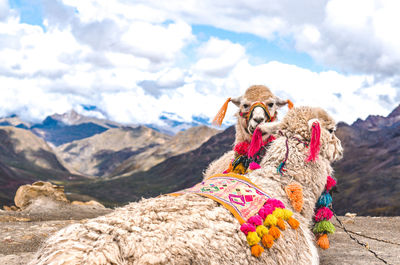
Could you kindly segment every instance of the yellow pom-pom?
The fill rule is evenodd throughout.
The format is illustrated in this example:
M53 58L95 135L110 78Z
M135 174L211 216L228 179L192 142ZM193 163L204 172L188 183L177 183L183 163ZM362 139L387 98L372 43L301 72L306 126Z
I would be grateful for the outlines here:
M329 248L329 240L327 234L323 234L318 238L317 243L321 248L325 250Z
M277 227L278 225L279 229L284 230L286 229L285 223L284 223L283 219L279 218L277 222Z
M279 219L279 218L283 218L284 216L284 209L280 208L276 208L273 213L274 216Z
M300 224L299 221L291 217L291 219L290 217L287 221L291 227L291 228L296 229L298 228Z
M262 243L265 247L270 248L272 247L274 243L274 239L271 235L267 234L263 236L262 239Z
M287 209L283 209L283 218L284 220L288 220L293 214L293 212Z
M248 244L251 246L255 245L256 244L261 240L259 236L258 236L256 232L248 232L247 239Z
M273 214L269 214L265 219L264 222L264 226L276 226L277 220L277 219Z
M259 257L262 253L264 250L264 248L257 244L255 246L254 244L251 248L251 254L256 257Z
M256 227L256 231L258 236L261 238L262 238L264 234L268 234L269 231L268 228L263 225L260 225Z
M280 230L277 227L273 226L269 229L269 235L270 235L275 239L279 238L281 234Z

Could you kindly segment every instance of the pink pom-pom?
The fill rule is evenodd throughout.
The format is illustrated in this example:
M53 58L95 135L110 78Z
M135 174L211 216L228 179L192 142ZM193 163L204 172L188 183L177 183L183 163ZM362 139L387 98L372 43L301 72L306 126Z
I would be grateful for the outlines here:
M255 226L258 226L263 224L263 219L260 217L262 216L256 215L254 216L253 216L248 219L248 223L249 223Z
M328 176L327 179L326 190L329 191L335 186L336 186L337 183L335 179L334 179L330 176Z
M249 166L250 171L251 170L255 170L261 168L261 167L258 163L254 162L251 162Z
M248 154L249 157L254 157L255 154L259 151L263 144L262 135L262 134L261 130L257 127L253 134Z
M320 149L320 138L321 130L320 125L316 120L312 125L311 138L310 142L310 146L309 155L306 161L308 162L312 161L316 161L317 158L318 160L318 156Z
M241 155L246 155L248 151L249 147L249 143L247 142L241 142L237 144L236 144L234 148L234 151Z
M315 215L315 221L318 222L322 221L323 220L330 220L332 218L333 214L331 210L329 208L325 207L320 207Z
M275 207L276 208L285 208L284 204L279 200L275 199L268 199L267 202L267 204Z
M254 232L256 231L256 227L254 225L247 223L245 223L241 225L240 229L247 237L248 232Z
M262 216L264 220L268 215L273 213L276 207L272 205L266 204L266 206L265 204L263 208L264 210L263 215L260 214L261 218Z
M263 206L259 211L258 213L261 218L264 219L265 219L267 215Z

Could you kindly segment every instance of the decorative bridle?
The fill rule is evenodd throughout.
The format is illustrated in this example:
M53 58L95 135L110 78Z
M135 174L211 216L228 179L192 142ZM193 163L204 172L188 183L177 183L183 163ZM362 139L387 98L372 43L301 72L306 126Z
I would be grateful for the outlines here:
M247 123L248 123L251 118L256 107L261 107L264 111L265 114L267 118L265 122L271 122L275 120L276 119L276 115L272 116L271 115L269 111L267 106L264 103L260 102L254 102L256 103L252 104L249 110L250 111L244 112L240 111L239 114L240 116L245 118Z

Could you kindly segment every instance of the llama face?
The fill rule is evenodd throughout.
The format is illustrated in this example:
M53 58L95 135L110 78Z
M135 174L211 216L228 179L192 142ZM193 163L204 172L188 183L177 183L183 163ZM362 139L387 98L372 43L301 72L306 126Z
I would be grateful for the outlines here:
M277 110L281 107L287 104L287 101L282 100L272 94L268 88L264 86L259 85L249 87L244 95L238 98L232 100L239 108L238 122L243 128L246 133L251 136L257 127L262 124L268 122L274 121L277 117Z

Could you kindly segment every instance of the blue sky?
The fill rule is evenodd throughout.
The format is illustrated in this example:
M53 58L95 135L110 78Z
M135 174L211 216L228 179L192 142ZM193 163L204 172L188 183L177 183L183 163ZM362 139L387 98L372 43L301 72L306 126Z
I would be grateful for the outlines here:
M324 107L338 120L350 123L359 118L366 118L369 114L386 115L400 103L400 40L396 28L400 19L394 10L399 10L400 4L396 1L355 0L350 2L342 0L282 1L272 0L266 5L264 1L194 1L172 0L167 2L137 0L133 1L117 0L100 1L60 0L0 0L0 77L2 97L0 101L0 117L15 113L27 121L39 121L48 115L74 109L83 114L110 119L125 123L159 123L163 113L175 113L188 123L195 117L212 118L226 98L241 95L248 86L255 84L266 84L277 96L290 99L297 105L310 105ZM229 108L227 122L232 123L235 110L234 106Z

